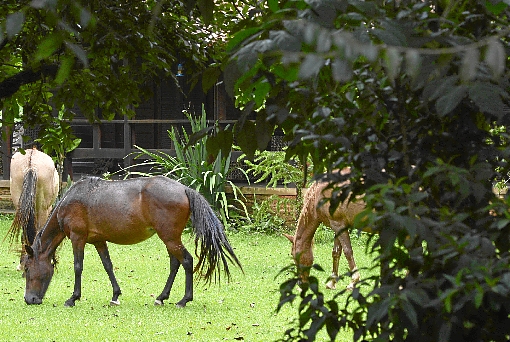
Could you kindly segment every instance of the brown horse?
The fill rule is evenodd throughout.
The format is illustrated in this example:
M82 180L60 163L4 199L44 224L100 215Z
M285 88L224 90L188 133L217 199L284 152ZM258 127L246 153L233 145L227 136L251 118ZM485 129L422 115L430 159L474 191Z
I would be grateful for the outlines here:
M23 153L16 152L11 159L10 170L10 187L11 197L16 210L15 217L8 233L10 237L11 243L19 239L20 232L22 232L21 245L31 245L37 232L42 228L50 213L54 202L58 194L59 188L59 177L52 158L46 154L34 148Z
M329 227L335 232L334 245L332 253L333 263L332 274L326 286L328 289L335 289L338 278L338 273L339 259L343 250L348 262L350 270L352 274L351 281L347 288L351 290L360 279L360 275L357 269L353 254L349 232L345 228L353 222L355 216L365 208L365 204L361 201L351 202L348 199L338 207L332 217L329 210L330 206L329 202L323 200L331 197L332 189L326 189L329 183L323 182L314 182L305 193L303 207L299 216L296 231L294 235L283 234L292 242L292 255L299 269L306 269L313 265L313 238L316 231L321 223ZM303 270L301 276L305 282L309 272ZM344 175L349 172L349 168L341 171ZM346 185L348 181L337 185L339 186Z
M32 246L26 246L27 253L25 257L26 289L24 298L27 304L41 304L54 272L55 250L67 235L71 240L74 257L75 284L72 296L65 302L65 306L75 306L75 301L81 298L81 278L85 244L89 243L95 246L113 287L113 296L110 305L118 305L121 291L114 274L106 242L126 245L135 244L145 240L155 234L165 243L170 259L170 272L164 289L154 303L161 306L168 297L178 270L181 264L185 271L185 295L176 305L183 308L193 297L193 272L197 271L208 282L221 279L216 270L222 266L226 275L230 279L228 261L241 266L230 245L224 232L223 226L203 196L194 190L163 176L157 176L148 178L138 178L119 181L106 181L95 177L82 179L72 185L54 209L44 227L37 235ZM195 236L195 252L200 244L200 252L197 266L193 270L193 258L183 245L181 236L190 216Z

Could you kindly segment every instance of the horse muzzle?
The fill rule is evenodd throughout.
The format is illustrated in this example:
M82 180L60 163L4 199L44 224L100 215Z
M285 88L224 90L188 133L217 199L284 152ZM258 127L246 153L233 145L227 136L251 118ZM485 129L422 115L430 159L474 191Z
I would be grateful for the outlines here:
M26 304L31 305L37 305L42 304L42 299L34 295L27 295L26 294L25 299Z

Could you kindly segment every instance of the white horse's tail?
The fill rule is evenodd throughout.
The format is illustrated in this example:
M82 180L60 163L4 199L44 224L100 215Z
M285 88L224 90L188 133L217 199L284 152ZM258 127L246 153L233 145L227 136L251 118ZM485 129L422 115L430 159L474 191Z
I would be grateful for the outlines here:
M22 236L21 241L22 245L32 245L36 234L36 226L35 209L36 195L37 173L34 169L29 169L24 176L22 187L22 191L20 196L18 208L17 208L13 222L7 234L9 238L11 245L14 245L19 238L20 233L22 230Z

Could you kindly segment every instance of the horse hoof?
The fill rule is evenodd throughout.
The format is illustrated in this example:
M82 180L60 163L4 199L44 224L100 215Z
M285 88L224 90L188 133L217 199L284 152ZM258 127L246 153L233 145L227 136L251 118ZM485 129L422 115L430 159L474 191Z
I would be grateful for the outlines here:
M336 285L333 281L329 281L326 285L326 288L331 290L335 290L336 289Z
M64 303L64 307L74 307L75 305L75 303L73 302L67 301Z
M177 308L184 308L186 305L186 303L177 303L175 304Z
M118 306L120 305L120 301L118 300L111 300L110 302L110 306Z
M154 305L157 306L162 306L164 304L163 301L157 299L156 301L155 299Z
M351 291L353 291L355 286L355 283L350 283L346 288L346 290Z

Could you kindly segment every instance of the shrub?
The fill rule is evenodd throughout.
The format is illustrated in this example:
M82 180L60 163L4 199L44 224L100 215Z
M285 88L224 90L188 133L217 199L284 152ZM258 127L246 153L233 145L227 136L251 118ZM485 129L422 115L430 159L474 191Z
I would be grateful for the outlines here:
M129 170L129 174L148 176L157 174L166 176L176 180L183 184L196 190L202 194L219 214L223 224L227 225L230 218L229 210L238 210L229 204L226 192L227 185L232 189L233 199L247 215L246 207L242 200L242 194L237 186L226 178L230 171L231 152L224 156L220 151L215 159L211 159L206 147L208 136L206 135L194 141L191 137L210 128L207 123L205 110L202 108L202 116L193 117L190 113L184 112L191 125L191 136L183 128L180 136L174 126L168 133L175 149L175 156L159 151L155 152L136 146L139 151L135 153L135 160L148 157L151 159L143 161L142 165L151 167L149 172L138 172ZM212 130L217 133L219 129L216 124Z

